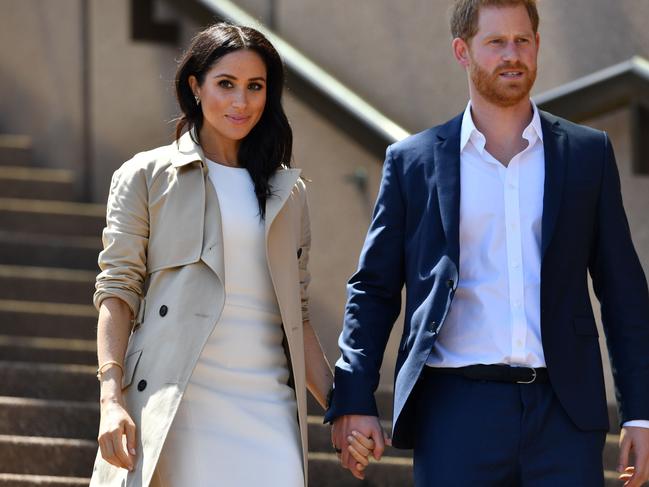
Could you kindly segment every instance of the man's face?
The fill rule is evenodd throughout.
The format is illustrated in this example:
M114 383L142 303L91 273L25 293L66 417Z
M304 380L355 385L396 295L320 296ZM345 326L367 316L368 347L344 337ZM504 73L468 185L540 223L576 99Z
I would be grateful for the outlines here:
M511 107L528 98L536 78L539 37L534 33L531 21L524 5L503 8L487 7L480 10L477 34L467 43L468 53L467 66L471 83L475 91L487 101L501 107Z

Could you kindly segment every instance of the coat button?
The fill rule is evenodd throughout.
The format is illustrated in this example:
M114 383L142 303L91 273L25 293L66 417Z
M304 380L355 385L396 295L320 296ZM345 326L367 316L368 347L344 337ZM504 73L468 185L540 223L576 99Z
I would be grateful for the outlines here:
M168 311L168 307L166 305L162 305L159 310L159 313L161 317L162 317L166 316Z
M297 258L299 259L301 257L302 253L302 248L299 248L297 251Z
M450 279L446 281L448 282L446 283L448 288L453 289L455 284L454 280Z
M138 391L142 391L146 388L147 384L146 380L140 380L138 383L137 387Z
M432 321L429 328L431 332L436 333L437 333L437 325L436 321Z

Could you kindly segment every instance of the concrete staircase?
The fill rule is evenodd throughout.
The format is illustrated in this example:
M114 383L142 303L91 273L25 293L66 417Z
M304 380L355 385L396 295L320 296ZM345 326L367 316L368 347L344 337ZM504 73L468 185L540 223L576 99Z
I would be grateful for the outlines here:
M88 485L95 453L98 424L98 388L94 373L96 365L95 344L96 313L90 304L104 218L104 206L74 202L74 176L70 171L30 168L31 159L29 138L0 135L0 487L54 486L65 487ZM412 485L412 453L389 448L382 462L371 465L363 482L356 481L348 472L339 467L337 458L331 449L329 427L322 424L321 412L315 402L309 400L310 482L311 487L349 486L400 487ZM615 430L608 438L604 456L607 468L613 470L616 464L617 438ZM389 418L390 393L378 393L378 402L384 418ZM608 485L616 485L614 472L607 472Z

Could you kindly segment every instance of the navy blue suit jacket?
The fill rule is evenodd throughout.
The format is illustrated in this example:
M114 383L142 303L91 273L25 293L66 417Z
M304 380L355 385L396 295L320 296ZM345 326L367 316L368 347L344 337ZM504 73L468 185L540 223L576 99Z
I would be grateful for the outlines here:
M606 134L541 112L545 159L545 176L542 225L541 326L543 349L552 387L573 423L583 430L608 429L608 416L597 330L589 296L587 277L589 271L599 300L614 374L621 421L649 418L649 301L646 280L633 245L622 201L619 178L612 147ZM325 421L347 414L378 415L374 395L379 381L379 371L388 337L400 310L402 287L406 286L405 323L395 370L393 425L393 444L398 447L411 448L414 425L412 407L417 381L453 302L459 271L460 115L447 123L412 136L389 147L383 169L383 176L372 220L360 258L359 269L348 282L348 302L339 343L342 354L335 371L335 391Z

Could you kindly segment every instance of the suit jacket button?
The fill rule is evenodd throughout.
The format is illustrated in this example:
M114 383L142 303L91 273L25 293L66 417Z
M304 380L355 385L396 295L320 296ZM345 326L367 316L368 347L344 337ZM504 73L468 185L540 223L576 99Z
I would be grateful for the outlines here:
M454 280L450 279L446 281L448 282L446 283L448 288L453 289L455 284Z
M146 380L140 380L137 385L137 387L138 391L142 391L146 388L147 384Z
M162 305L159 310L159 313L161 317L162 317L166 316L168 311L168 307L166 305Z

